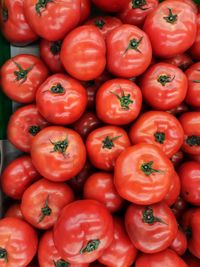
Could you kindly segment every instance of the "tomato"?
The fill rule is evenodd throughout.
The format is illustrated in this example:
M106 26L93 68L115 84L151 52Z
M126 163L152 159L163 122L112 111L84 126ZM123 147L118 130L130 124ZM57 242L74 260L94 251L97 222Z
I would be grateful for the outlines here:
M81 0L65 0L59 1L43 0L26 0L24 3L24 10L25 16L29 24L34 31L41 37L49 41L56 41L60 40L65 37L66 34L71 30L78 24L80 19L81 5Z
M182 146L182 149L186 152L193 155L197 155L200 154L200 112L186 112L179 119L182 125L184 132L184 142Z
M3 267L26 267L31 261L36 253L38 240L37 235L34 229L27 223L17 218L5 218L0 220L0 265Z
M44 177L50 180L58 182L59 181L65 181L71 179L81 171L85 163L86 159L86 150L82 140L80 136L75 131L62 127L56 126L52 126L44 129L36 135L32 143L31 151L31 155L33 163L36 168L41 174Z
M174 166L175 167L179 166L182 162L184 158L184 155L182 151L180 149L178 152L174 154L171 158L171 160Z
M81 11L79 24L83 23L83 22L89 17L91 9L91 5L90 0L81 0Z
M25 220L35 227L41 229L49 229L54 225L58 218L60 212L63 207L73 201L74 197L73 192L69 186L63 183L57 183L49 181L45 179L40 179L40 180L31 185L24 193L22 197L21 208L22 213Z
M179 104L181 105L176 106L176 107L169 110L167 110L167 112L177 117L178 117L184 113L188 111L189 111L189 110L188 106L184 103Z
M36 95L36 103L39 111L45 119L46 118L49 122L56 124L61 124L65 125L70 124L76 121L81 117L85 110L87 105L87 96L86 91L82 85L77 81L63 74L54 74L47 79L39 88Z
M108 124L121 125L127 124L133 121L139 114L141 109L142 103L142 96L141 92L139 88L136 84L131 81L124 79L112 79L103 84L99 89L96 96L96 108L97 116L104 122Z
M154 253L162 251L168 247L176 237L178 229L177 223L175 218L169 207L163 203L158 203L158 204L147 206L130 205L126 213L125 218L125 223L127 232L132 242L136 248L145 253Z
M120 196L129 201L139 205L148 205L159 202L164 199L169 190L174 170L172 164L165 154L158 148L154 145L142 143L125 149L120 155L117 159L115 166L114 175L114 182L117 190Z
M192 106L196 107L200 107L200 70L200 62L198 62L190 67L186 72L186 73L188 80L188 89L185 101L186 101L186 103Z
M65 38L62 45L61 50L61 61L65 68L68 73L72 76L79 80L86 81L92 80L96 78L103 73L106 65L106 48L104 39L102 35L96 27L91 25L84 25L86 26L81 26L75 29L68 34Z
M182 255L186 252L187 248L187 239L185 234L181 228L179 228L177 234L176 238L175 238L170 246L170 248L176 252L177 254L181 256Z
M172 250L168 249L161 252L153 254L141 254L137 259L135 267L147 267L145 266L152 267L158 267L162 266L171 267L190 267Z
M0 70L0 76L2 89L7 96L11 99L18 102L23 103L29 103L34 101L37 88L48 76L48 71L46 67L40 59L35 56L26 54L20 54L6 61Z
M97 16L89 20L84 24L88 25L92 25L96 26L103 35L106 38L111 31L118 27L122 25L122 23L118 18L110 16Z
M98 260L106 266L113 267L128 267L132 265L135 260L137 255L137 251L136 249L131 242L127 234L122 220L116 217L115 219L114 217L114 236L113 240L111 244L103 253Z
M111 243L113 238L113 220L110 214L103 204L93 200L81 200L72 203L68 205L62 210L59 218L57 222L54 227L54 239L55 245L62 258L76 264L81 263L89 263L95 261Z
M120 153L126 148L130 146L130 141L128 136L125 130L119 127L111 126L105 126L100 128L99 128L91 132L87 138L86 143L86 145L88 156L93 165L98 168L102 170L113 170L115 163L116 160Z
M27 105L19 108L12 114L8 123L7 130L7 136L9 141L17 148L24 152L30 152L31 145L32 139L33 141L34 136L36 136L40 130L48 126L49 123L41 116L36 105L30 104L32 105Z
M104 0L92 0L95 5L99 8L106 12L116 12L123 8L123 7L127 2L129 0L108 0L110 1Z
M130 78L134 76L137 76L143 73L151 63L152 55L152 51L151 44L149 38L146 33L135 26L129 25L122 25L113 30L108 36L106 42L107 40L107 67L109 72L114 75L124 78Z
M183 135L184 135L182 127L178 120L173 116L166 112L158 111L150 111L142 114L136 122L132 126L129 133L130 138L133 144L144 143L144 142L156 145L158 147L169 157L173 156L181 147L183 142Z
M143 25L146 18L148 14L150 14L158 5L158 0L129 0L123 8L118 14L118 16L122 21L125 24L131 24L140 27Z
M171 64L165 63L159 63L150 67L146 73L142 76L141 81L141 88L145 101L152 107L159 110L168 110L176 107L183 102L186 96L188 85L187 77L179 68Z
M22 219L24 219L21 211L20 204L21 203L15 203L13 204L9 207L4 215L4 217L14 217L20 219L24 220Z
M184 260L188 265L190 267L199 267L200 265L200 259L199 259L188 253L189 254L184 255L183 260L184 258Z
M200 60L200 14L198 14L197 17L197 33L195 41L189 51L190 51L190 53L194 59L199 60Z
M184 2L188 4L189 6L190 4L190 8L191 6L193 10L197 15L198 11L198 7L195 2L195 1L191 0L178 0L176 1L183 2ZM196 1L197 2L199 0Z
M167 194L164 199L164 201L168 206L172 206L176 201L178 197L180 194L181 188L181 184L180 179L177 173L174 171L170 188Z
M61 63L60 57L60 53L61 47L62 42L60 41L51 42L44 39L41 39L39 46L40 56L42 59L46 64L53 74L54 73L63 73L64 71L64 69Z
M180 196L179 196L176 201L171 208L172 211L177 219L179 219L183 214L188 207L188 206L184 199Z
M193 62L192 58L188 55L184 53L182 54L178 54L171 58L167 59L166 59L163 61L169 64L172 64L178 67L182 70L184 71L188 68L193 64Z
M22 196L25 190L35 181L39 178L39 174L34 167L32 163L31 159L28 155L26 156L22 156L12 161L4 170L1 176L1 187L4 193L8 196L15 199L21 199Z
M16 45L26 45L36 40L38 37L33 31L27 22L25 18L23 8L24 0L19 0L15 1L11 0L3 0L1 4L0 21L1 29L4 36L8 41Z

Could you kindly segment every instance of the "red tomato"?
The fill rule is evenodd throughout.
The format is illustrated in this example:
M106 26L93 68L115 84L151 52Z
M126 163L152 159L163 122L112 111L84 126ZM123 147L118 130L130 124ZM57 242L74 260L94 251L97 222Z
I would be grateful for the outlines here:
M71 179L81 171L85 163L86 159L86 150L83 142L80 136L73 130L62 127L56 126L44 128L40 133L37 134L32 143L31 151L31 155L33 163L36 168L41 174L41 175L50 180L58 182L59 181L65 181Z
M124 79L112 79L103 84L99 89L96 96L96 108L97 116L104 122L108 124L121 125L127 124L133 121L139 114L141 109L142 103L142 96L141 92L139 88L136 84L131 81Z
M188 55L184 53L182 54L178 54L171 58L167 59L166 59L163 61L169 64L172 64L178 67L182 70L184 71L188 68L193 64L193 62L192 58Z
M144 143L148 143L156 145L158 147L169 157L173 156L181 147L183 142L183 135L184 135L182 127L178 120L173 116L167 112L157 111L150 111L142 114L136 122L132 126L129 133L130 138L133 144Z
M168 249L161 252L153 254L141 254L137 259L135 267L147 267L145 266L152 267L158 267L162 266L169 267L189 267L175 252L169 249Z
M193 155L199 155L200 153L200 112L186 112L181 116L179 120L182 125L184 132L184 142L182 146L182 149L186 152Z
M73 201L74 197L73 192L69 186L63 183L57 183L49 181L45 179L40 179L40 180L31 185L24 193L22 198L21 207L22 214L26 221L33 225L35 227L41 229L49 229L54 225L58 218L60 212L63 207Z
M116 12L123 8L123 7L127 2L129 0L108 0L110 1L106 0L92 0L95 5L99 8L106 12Z
M130 78L134 76L137 76L143 73L151 63L152 55L152 50L150 41L147 35L141 30L135 26L129 25L128 24L120 26L115 29L108 35L107 40L107 67L109 71L113 75L125 78Z
M172 206L176 201L178 197L180 194L181 188L181 184L180 179L177 173L174 171L170 188L167 194L164 199L164 201L168 206Z
M44 39L41 39L39 46L40 54L40 56L42 59L46 64L53 74L54 73L63 73L64 71L64 69L61 63L60 56L61 45L62 43L61 41L51 42Z
M195 1L191 0L178 0L176 1L183 2L184 2L191 6L193 10L197 15L198 12L198 8L196 4L195 5Z
M172 109L166 111L169 113L177 117L178 117L189 110L188 106L184 103L181 103L181 104Z
M178 229L177 235L176 238L175 238L170 246L170 249L174 250L177 254L181 256L182 255L186 252L187 248L187 239L185 234L182 229Z
M184 53L194 43L196 36L197 29L196 20L196 15L192 7L188 4L182 1L171 0L162 2L152 13L150 13L147 17L144 24L144 30L148 35L151 41L153 49L154 55L165 58L169 58L174 56L180 53Z
M122 25L122 23L118 18L110 16L97 16L89 20L84 24L88 25L92 25L96 26L103 35L106 38L111 31L118 27Z
M81 4L81 0L64 0L60 1L44 0L26 0L24 3L24 10L25 16L29 24L34 31L40 36L45 39L49 41L56 41L60 40L65 37L66 34L71 30L78 24L80 20Z
M158 0L129 0L123 7L121 11L118 13L118 17L122 20L122 22L126 24L131 24L140 27L143 25L146 18L148 14L150 14L158 5Z
M54 228L54 239L55 245L63 259L68 260L73 263L89 263L95 261L111 243L113 238L113 220L110 214L106 208L100 203L96 201L92 200L81 200L72 203L68 205L62 210L59 218Z
M27 223L17 218L5 218L0 220L0 265L3 267L26 267L30 263L37 251L37 246L38 240L37 235L34 229Z
M174 154L171 158L171 160L174 166L175 167L179 166L182 162L184 158L184 155L182 151L180 149L178 152Z
M46 67L40 59L35 56L26 54L20 54L6 61L1 68L0 72L0 76L2 89L7 96L13 100L22 103L29 103L34 101L37 88L46 79L48 75L48 71Z
M183 260L184 258L184 260L188 265L190 267L199 267L200 265L200 259L199 259L188 253L189 254L184 255Z
M121 197L131 202L135 203L139 205L148 205L159 202L164 199L169 190L172 180L174 170L172 164L165 154L161 150L155 146L150 144L141 143L134 146L128 148L123 151L117 159L115 166L114 178L114 182L117 190Z
M28 105L18 108L12 115L8 123L7 130L7 135L8 139L13 145L19 149L24 152L30 152L31 145L33 138L37 135L40 130L48 126L49 123L41 116L36 105Z
M137 255L137 251L136 249L131 242L125 230L122 220L118 218L114 218L114 237L112 242L110 246L105 250L104 250L103 254L98 260L106 266L113 267L128 267L132 265L135 260Z
M97 172L88 177L84 185L84 198L87 199L91 199L96 200L104 204L110 212L115 212L119 211L122 207L123 203L123 199L119 196L115 188L113 181L113 175L109 173L103 172Z
M21 203L16 203L14 204L13 204L9 207L4 215L4 217L14 217L20 219L24 220L22 219L24 219L21 211L20 204Z
M83 23L83 22L89 17L91 9L91 5L90 0L81 0L81 11L79 24Z
M25 18L23 8L24 0L19 0L15 1L11 0L3 0L1 4L0 21L1 29L4 36L8 41L16 45L26 45L36 40L38 37L33 31L30 27Z
M75 29L68 34L64 40L61 49L61 61L65 68L68 73L72 76L79 80L86 81L92 80L96 78L103 73L106 65L106 48L104 39L102 35L96 27L91 25L84 25L86 26L81 26Z
M179 219L188 207L187 203L185 201L182 197L179 196L174 204L171 208L172 211L177 219Z
M35 181L39 178L39 174L36 170L33 165L30 157L28 156L22 156L12 161L4 170L1 176L1 187L4 193L8 196L15 199L21 199L22 196L25 190Z
M130 205L126 213L125 218L126 229L130 239L136 248L145 253L154 253L162 251L168 247L176 237L178 229L176 219L170 209L165 203L159 203L154 205L149 206L145 207L145 206Z
M197 17L197 33L195 41L190 49L190 53L194 59L199 60L200 60L200 14L198 14Z
M116 160L120 153L126 148L130 146L130 141L127 134L125 130L121 128L113 126L105 126L95 130L90 133L86 141L86 146L88 154L88 156L93 165L98 168L104 170L113 170L115 163Z
M87 105L87 95L86 91L82 85L77 81L63 74L54 74L47 79L39 88L36 95L36 103L39 111L42 115L48 121L55 124L61 124L65 125L70 124L76 121L81 117L85 110Z
M187 77L179 68L171 64L165 63L159 63L150 67L146 73L142 76L141 81L141 88L144 98L150 106L156 109L161 110L168 110L176 107L183 102L186 96L188 85Z

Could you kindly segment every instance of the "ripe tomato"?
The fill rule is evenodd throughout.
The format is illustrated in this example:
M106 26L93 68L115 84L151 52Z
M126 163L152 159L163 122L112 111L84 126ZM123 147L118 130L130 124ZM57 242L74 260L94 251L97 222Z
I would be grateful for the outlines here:
M186 263L187 263L189 267L199 267L200 265L200 259L199 259L188 253L186 254L185 254L183 258Z
M86 91L82 85L77 81L63 74L54 74L47 79L39 88L36 95L36 103L39 111L46 120L52 123L57 124L61 124L65 125L70 124L76 121L81 117L85 110L87 105L87 96Z
M141 88L144 98L150 106L156 109L161 110L168 110L174 108L183 102L186 96L188 85L187 77L179 68L171 64L165 63L159 63L150 67L146 73L142 76L141 81Z
M26 267L31 261L36 253L37 249L38 240L37 235L34 229L27 223L17 218L5 218L0 220L0 265L3 267L15 267L13 266L22 267Z
M80 24L82 23L89 17L91 9L91 5L90 0L81 0L81 11L79 23Z
M186 103L192 106L196 107L200 107L200 70L200 62L198 62L190 67L186 72L186 73L188 80L188 89L187 94L185 99Z
M128 267L132 265L135 260L137 255L137 251L133 244L131 242L125 230L125 228L122 220L118 218L114 218L114 236L113 240L111 244L103 253L98 260L106 266L113 267Z
M113 220L110 214L103 204L93 200L81 200L72 203L68 205L62 210L59 218L54 228L54 239L55 245L62 258L76 264L81 263L89 263L95 261L111 243L113 238Z
M0 21L1 29L4 36L8 41L16 45L26 45L36 40L38 37L33 31L30 27L25 18L23 8L24 0L19 0L15 1L11 0L3 0L1 4Z
M20 54L10 59L4 63L0 70L0 76L2 89L7 96L13 100L22 103L29 103L34 101L37 88L48 76L48 71L46 67L40 59L35 56L26 54Z
M182 151L180 149L178 152L174 154L171 158L172 164L173 162L174 167L178 167L182 162L184 158L184 155Z
M131 202L135 203L139 205L148 205L159 202L165 197L169 190L174 170L172 164L165 154L158 148L154 145L142 143L128 148L123 151L117 159L115 166L114 178L114 182L117 190L121 197Z
M41 174L44 177L50 180L55 181L65 181L70 179L79 173L82 169L85 163L86 159L86 150L83 142L80 136L73 130L62 127L56 126L44 128L40 133L38 133L35 137L32 143L31 151L31 155L33 163L36 168Z
M53 74L54 73L63 73L64 71L60 58L60 54L61 46L62 42L60 41L51 42L44 39L41 39L39 46L40 54L40 56L42 59L46 64Z
M81 26L75 29L68 34L64 40L61 49L61 61L65 68L68 73L72 76L79 80L86 81L92 80L96 78L101 75L105 68L106 64L106 48L104 39L102 35L96 27L91 25L84 25L86 26Z
M37 135L40 130L48 126L49 123L41 116L36 105L30 104L32 105L27 105L19 108L12 114L8 123L7 130L7 135L8 139L13 145L19 149L24 152L30 152L31 145L33 138Z
M182 149L186 152L193 155L197 155L200 154L200 112L186 112L181 116L179 120L182 125L184 132L184 142L182 146Z
M22 220L24 219L21 211L20 204L21 203L15 203L13 204L9 207L4 215L4 217L14 217Z
M171 0L162 2L152 13L150 13L147 17L144 24L144 30L148 35L151 41L153 49L154 55L165 58L169 58L174 56L180 53L184 53L194 43L196 36L197 29L196 20L196 15L192 7L188 4L182 1Z
M178 197L180 194L181 188L181 184L180 179L177 173L174 171L170 188L167 194L164 199L164 201L168 206L172 206L176 201Z
M145 253L154 253L162 251L168 247L176 237L178 229L176 219L170 209L166 204L162 203L158 203L150 206L143 206L133 205L129 206L125 216L125 223L127 232L132 242L136 248Z
M124 79L113 79L108 81L101 86L97 92L96 99L96 108L97 116L104 122L108 124L121 125L127 124L133 121L139 114L141 109L142 103L142 96L141 92L139 88L136 84L131 81Z
M45 39L49 41L56 41L60 40L65 37L66 34L71 30L78 24L80 19L81 5L81 0L64 0L60 1L44 0L26 0L24 3L24 10L25 16L29 24L34 31L40 36Z
M103 172L96 172L89 176L84 185L84 198L87 199L93 199L98 201L104 204L110 212L115 212L119 211L122 207L124 203L123 200L118 194L115 188L113 181L113 175L109 173Z
M181 147L183 142L183 135L184 135L182 127L178 120L173 116L167 112L157 111L150 111L142 114L136 122L132 126L129 133L130 138L133 144L142 143L148 143L156 145L158 147L169 157L173 156Z
M184 54L178 54L171 58L167 59L166 59L163 61L169 64L172 64L178 67L182 70L184 71L188 68L193 64L193 61L191 57L187 54L183 53Z
M93 165L98 168L104 170L113 170L115 163L115 162L117 158L124 149L130 146L130 141L127 134L125 130L121 128L113 126L106 126L99 128L91 132L87 138L86 142L86 146L88 154L88 156Z
M179 196L174 204L171 208L172 211L177 219L181 218L181 217L185 211L186 209L187 211L188 206L187 202L180 196Z
M182 255L186 252L187 248L187 239L185 234L181 228L179 228L177 234L176 238L175 238L170 246L170 249L174 250L177 254L181 256Z
M4 193L8 196L15 199L21 199L22 196L25 190L35 181L39 178L39 174L36 170L33 165L30 157L28 156L22 156L12 161L4 170L1 176L1 187Z
M41 229L49 229L54 225L58 218L60 212L63 207L73 201L74 197L73 192L69 186L63 183L57 183L49 181L45 179L40 179L40 180L31 185L24 193L22 198L21 207L22 214L26 221L33 225L35 227Z
M116 12L123 8L123 7L127 2L129 0L108 0L110 1L104 0L92 0L95 5L99 8L106 12Z
M199 60L200 60L200 14L198 14L197 17L197 33L195 41L190 49L190 53L194 59Z
M122 25L113 30L108 36L106 42L107 40L107 67L109 72L113 75L125 78L130 78L134 76L137 76L143 73L151 63L152 55L152 50L150 41L146 33L141 30L135 26L129 25Z

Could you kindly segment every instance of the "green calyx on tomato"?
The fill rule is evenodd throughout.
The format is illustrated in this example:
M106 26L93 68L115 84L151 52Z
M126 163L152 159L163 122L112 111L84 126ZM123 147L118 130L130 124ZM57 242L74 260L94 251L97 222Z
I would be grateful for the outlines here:
M133 100L129 98L132 96L130 94L126 95L125 94L123 89L122 91L122 95L120 97L117 93L113 92L110 93L114 94L119 100L122 108L126 110L129 110L129 105L133 103Z
M32 136L36 136L39 131L41 130L40 126L36 126L34 125L29 127L29 131L28 131Z
M97 250L100 244L100 240L96 239L98 240L92 240L87 243L86 247L85 247L80 250L80 254L88 253L93 251Z
M55 55L59 54L59 53L61 49L61 47L62 41L54 41L56 42L52 42L50 46L50 49L53 55Z
M41 208L41 214L40 214L38 223L41 223L44 219L46 216L50 216L52 212L52 210L49 206L49 195L48 195L45 201L45 203L44 207Z
M14 61L14 62L18 69L18 71L14 71L14 73L16 77L16 81L18 81L22 80L21 83L25 82L27 78L28 73L32 70L33 66L28 67L27 69L23 69L20 64Z
M70 265L70 263L65 261L66 260L61 259L57 261L53 261L55 267L69 267Z
M110 136L105 136L107 137L102 141L103 145L103 148L112 149L114 146L114 141L121 137L122 136L117 136L113 138L108 137Z
M125 54L128 50L132 49L140 53L142 53L139 49L139 47L143 39L143 36L138 40L134 38L129 41L129 44L126 50L125 49Z
M37 4L35 5L35 9L37 13L41 16L41 10L39 9L41 9L44 8L42 9L46 8L47 4L50 3L55 2L52 0L38 0Z
M2 16L3 22L6 22L8 19L8 10L6 6L3 6L2 9Z
M162 86L164 86L168 83L172 82L174 80L175 76L172 78L168 75L164 74L162 75L160 75L157 80Z
M172 24L176 22L178 17L177 14L173 14L172 11L172 9L168 8L169 12L169 15L167 17L163 17L164 20L165 18L166 22L167 22Z
M157 132L154 134L155 140L155 141L161 144L164 144L165 138L165 133L161 132Z
M67 135L66 139L65 139L61 141L53 142L50 140L51 144L55 145L54 146L53 151L52 149L51 153L57 152L59 152L62 153L65 157L65 153L67 148L69 144L68 140L68 136Z
M61 84L59 83L51 87L50 91L55 94L63 94L65 91Z
M155 223L155 222L159 222L167 225L163 220L159 218L154 216L153 211L153 209L149 207L145 208L145 209L142 214L142 220L143 222L151 225Z
M0 248L0 259L4 259L7 263L8 261L8 254L6 249L2 248Z
M200 80L193 80L192 82L196 83L200 83Z
M143 5L144 7L147 3L146 4L146 0L132 0L132 8L134 9L138 8L142 10L146 10L149 8L144 8Z
M188 136L186 140L186 143L190 146L200 146L200 137L193 135L192 136Z
M162 171L158 170L152 168L153 162L154 161L149 161L151 162L143 163L141 166L141 171L143 171L146 176L149 176L154 173L159 173Z
M97 19L94 21L94 25L100 29L104 29L103 28L105 24L105 22L101 19Z

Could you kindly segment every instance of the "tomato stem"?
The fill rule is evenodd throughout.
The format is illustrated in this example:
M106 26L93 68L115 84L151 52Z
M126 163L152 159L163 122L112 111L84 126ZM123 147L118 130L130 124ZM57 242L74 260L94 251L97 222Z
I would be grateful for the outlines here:
M8 19L8 10L6 6L4 5L2 8L2 16L3 22L6 22Z
M161 132L157 132L154 134L155 140L155 141L161 144L164 144L165 138L165 133Z
M147 10L149 8L144 8L143 5L144 7L147 3L146 4L146 0L132 0L132 8L135 9L139 8L139 9L143 10Z
M157 80L160 84L161 82L162 87L163 86L167 85L165 84L168 83L172 82L175 78L175 75L172 79L169 75L162 74L164 75L160 75Z
M113 142L122 136L117 136L113 138L108 137L110 136L105 136L107 137L102 141L103 145L103 148L112 149L114 147L114 143Z
M138 40L134 38L129 41L129 44L127 48L124 53L125 54L128 50L132 49L140 53L143 53L139 50L138 46L139 47L143 39L143 36Z
M159 173L162 171L158 170L152 168L153 162L154 161L150 161L150 162L142 164L141 166L141 170L143 171L146 176L149 176L153 173Z
M34 126L30 126L29 129L29 131L28 131L32 136L36 136L39 131L41 130L40 126L32 125Z
M67 135L66 139L65 139L61 141L53 142L50 140L51 144L55 145L54 146L53 150L49 152L52 152L50 153L58 152L62 153L64 157L65 155L65 153L67 148L69 144L68 140L68 136Z
M91 252L97 250L100 244L100 240L92 240L88 242L86 246L87 247L85 247L80 250L80 254L85 254L83 253Z
M6 249L2 248L0 248L0 259L4 259L7 263L8 261L8 254Z
M100 29L104 29L103 28L106 23L101 19L97 19L94 21L94 25Z
M27 68L28 69L23 69L20 64L14 61L14 62L18 69L18 71L14 71L14 73L16 77L16 81L18 81L22 80L21 83L25 82L27 80L27 76L30 71L32 70L33 66L33 65Z
M192 82L196 83L200 83L200 80L193 80Z
M163 17L164 20L165 18L166 22L167 22L172 24L176 22L177 20L178 15L177 14L173 14L172 11L172 9L168 8L169 11L169 15L167 17Z
M35 9L37 13L41 16L41 10L39 9L41 9L44 8L42 9L46 8L46 7L48 3L52 3L55 1L51 0L38 0L38 1L35 6Z
M130 94L126 95L125 94L124 90L122 90L122 94L120 97L117 93L110 91L110 92L118 98L120 102L122 108L126 110L129 110L129 105L133 103L133 100L129 98L132 96Z
M65 91L61 84L59 83L51 87L50 91L55 94L63 94Z
M59 54L59 53L61 49L61 47L62 41L54 41L56 42L51 42L50 49L53 55L55 55Z
M200 146L200 137L193 135L192 136L188 136L186 140L186 143L190 146Z
M57 261L54 261L53 259L54 266L57 267L69 267L70 265L70 263L65 261L66 260L61 259Z
M52 210L49 206L49 195L47 195L47 198L46 198L44 207L41 208L41 214L40 214L38 223L41 223L46 216L50 216L52 212Z
M142 214L142 221L145 223L147 223L151 225L155 223L153 222L159 222L167 225L167 223L166 223L161 219L159 217L155 217L153 213L153 209L149 207L146 207Z

